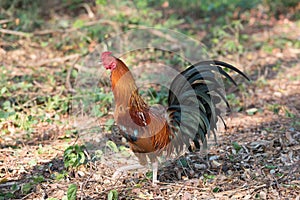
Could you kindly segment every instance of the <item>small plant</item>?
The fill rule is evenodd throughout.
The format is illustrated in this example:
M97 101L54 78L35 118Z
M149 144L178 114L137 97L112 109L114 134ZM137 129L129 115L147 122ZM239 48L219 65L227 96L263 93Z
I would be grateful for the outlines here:
M36 175L38 176L34 176L33 179L34 184L38 184L45 181L45 178L41 175Z
M294 118L297 116L295 114L291 112L287 109L285 109L285 116L289 118Z
M229 160L232 162L236 161L235 160L235 157L234 156L230 154L231 155L228 155Z
M153 172L152 171L148 171L147 173L146 171L146 178L148 178L150 180L154 179L153 178Z
M164 87L161 87L160 91L157 91L157 89L151 88L149 88L147 92L142 92L141 91L142 95L145 93L146 97L147 96L149 104L152 105L156 104L167 105L168 90Z
M53 174L53 178L56 180L62 180L69 175L68 174L66 171L62 171L61 173L56 172Z
M21 192L24 194L28 194L33 188L34 187L33 183L32 183L28 182L30 183L25 183L21 188Z
M203 179L204 183L205 183L210 180L213 180L215 177L215 175L204 174L203 177L205 178Z
M276 104L270 104L267 106L270 111L273 111L274 114L279 114L280 108L281 110L281 105L274 103Z
M226 95L226 97L227 101L228 100L230 106L231 104L231 108L232 108L236 111L240 111L242 108L240 100L239 96L238 98L234 93L233 93Z
M75 184L70 184L68 188L67 195L67 199L70 200L76 200L77 192L77 185Z
M115 190L110 190L107 197L108 200L118 200L118 192Z
M119 150L117 146L113 141L110 140L106 142L106 146L112 151L116 153L120 151Z
M270 165L266 165L264 166L268 169L276 169L277 167L278 166Z
M4 193L0 192L0 200L4 199L2 200L7 199L14 199L14 194L11 192Z
M241 43L244 38L244 36L240 34L241 30L243 30L243 26L241 22L242 21L236 20L229 24L222 26L223 27L218 26L214 27L212 31L212 40L213 46L212 50L214 51L212 55L216 55L220 54L223 55L232 54L236 54L240 55L240 54L244 53L244 48L242 44Z
M80 146L76 144L77 145L71 146L69 146L64 152L64 166L67 168L76 168L83 164L85 164L87 161L86 156L84 150L85 146L83 145Z
M238 142L233 142L232 145L234 149L238 152L242 149L242 146L237 143Z
M105 124L105 131L110 131L112 128L115 122L114 123L114 119L108 119Z
M214 193L216 193L220 192L221 189L219 187L215 187L213 190Z

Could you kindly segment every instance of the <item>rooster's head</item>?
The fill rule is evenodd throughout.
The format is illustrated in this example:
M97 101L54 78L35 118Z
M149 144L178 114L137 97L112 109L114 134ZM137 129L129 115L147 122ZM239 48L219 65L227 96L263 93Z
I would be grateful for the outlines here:
M116 64L116 59L113 55L112 57L112 52L106 51L108 52L103 52L101 55L101 60L105 68L108 69L112 70L116 68L117 62Z

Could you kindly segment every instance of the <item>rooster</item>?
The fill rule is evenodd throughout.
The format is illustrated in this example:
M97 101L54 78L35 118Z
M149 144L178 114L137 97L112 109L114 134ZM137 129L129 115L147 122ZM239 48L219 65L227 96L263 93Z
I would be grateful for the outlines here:
M138 158L141 165L146 165L148 157L152 163L153 177L153 184L157 183L158 157L165 152L168 155L181 152L185 146L191 148L191 142L198 150L200 147L200 142L206 147L209 133L212 132L216 138L216 132L218 119L221 119L226 127L221 115L221 110L215 105L223 100L229 109L229 105L222 91L222 87L217 79L217 75L222 75L236 85L235 81L223 70L224 67L234 71L249 80L245 74L231 65L224 62L214 60L210 61L203 61L190 66L175 77L170 85L168 99L168 105L166 109L166 114L163 114L159 108L149 106L140 95L133 76L123 61L113 56L111 52L103 52L101 56L102 63L106 69L111 71L111 85L114 96L115 106L115 110L114 115L116 124L119 128L120 132L127 140L131 149ZM119 171L123 171L139 167L132 167L119 169ZM113 177L115 177L120 172L116 172Z

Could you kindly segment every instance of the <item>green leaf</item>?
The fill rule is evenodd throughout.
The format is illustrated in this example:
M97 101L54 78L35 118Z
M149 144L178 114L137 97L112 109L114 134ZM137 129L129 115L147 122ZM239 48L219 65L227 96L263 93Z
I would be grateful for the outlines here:
M97 105L93 106L92 110L92 114L96 117L102 117L105 113L100 110L102 107L102 105Z
M2 89L1 87L0 95L3 95L7 90L6 86L5 88L4 86Z
M266 165L264 166L268 169L276 169L277 167L278 166L270 165Z
M97 159L101 159L101 158L103 155L103 151L101 150L96 150L95 153L94 157L92 158L95 159L93 158Z
M110 119L106 121L105 126L105 131L109 131L114 123L114 119Z
M64 155L64 164L66 168L71 167L77 167L85 163L86 159L86 157L83 149L84 147L84 145L80 146L76 144L77 145L71 146L70 146L65 150Z
M11 107L11 102L9 101L5 101L2 105L2 107L6 110L10 109Z
M11 199L15 199L14 196L14 194L10 192L6 193L4 193L4 194L0 192L0 200Z
M44 152L42 144L39 144L38 149L37 153L38 151L38 154L42 154Z
M73 78L76 78L78 75L78 71L76 70L72 70L71 74Z
M220 188L219 187L215 187L213 190L214 193L216 193L220 191Z
M63 180L67 175L68 174L64 171L60 173L56 172L55 171L54 177L55 175L55 180Z
M41 47L47 47L49 44L49 42L41 42Z
M148 171L147 173L146 171L146 176L148 179L152 179L153 177L153 172L152 171Z
M82 28L84 25L84 21L79 19L75 21L73 25L74 28Z
M1 110L0 111L0 120L2 118L3 119L7 119L8 117L8 113Z
M13 184L10 189L13 191L15 191L19 190L19 185L15 184Z
M33 179L34 183L37 184L45 181L44 177L41 175L37 175L39 176L34 176Z
M128 148L124 146L120 146L119 149L122 155L126 157L130 157L131 155L129 152L129 148Z
M33 159L29 161L28 164L32 167L37 165L37 160Z
M182 158L178 160L177 163L179 165L183 167L187 167L188 165L187 160L184 158Z
M233 142L232 144L234 148L237 152L242 148L237 142Z
M107 199L110 200L118 200L118 192L115 190L111 190L110 192L109 190L108 197Z
M68 200L68 197L67 196L63 196L62 199L63 200Z
M294 118L297 116L289 111L290 110L285 109L285 116L289 118Z
M246 111L248 115L253 115L259 110L256 108L249 108L251 109L247 109Z
M119 150L117 146L113 141L110 140L106 142L106 146L110 148L112 151L116 153L120 151Z
M79 152L79 159L80 157L79 163L82 164L85 162L85 156L84 152Z
M100 5L104 6L108 3L107 2L106 0L97 0L95 1L96 5Z
M23 194L28 194L33 188L33 184L31 183L26 183L22 186L21 190Z
M76 200L77 186L76 184L70 184L68 188L67 195L67 199L70 200Z
M203 175L205 179L214 179L215 177L215 175L211 175L205 174Z

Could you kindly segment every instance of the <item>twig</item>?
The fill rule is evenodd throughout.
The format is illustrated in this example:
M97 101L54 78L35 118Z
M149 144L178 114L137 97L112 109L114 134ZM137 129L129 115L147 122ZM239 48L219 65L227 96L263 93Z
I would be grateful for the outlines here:
M184 184L187 190L188 189L189 189L201 191L206 191L211 189L197 187L193 186L186 185L187 180ZM159 182L159 185L163 185L175 187L179 188L183 187L182 186L181 182L180 184L176 183L169 183L163 182ZM167 186L166 188L168 188Z
M22 198L22 200L24 199L28 199L29 196L33 194L33 192L30 193Z
M118 34L122 31L121 30L116 22L110 20L106 20L102 19L100 20L85 22L83 26L83 27L94 26L92 25L103 24L108 24L112 26L115 30L117 35ZM67 33L71 32L76 31L81 28L77 28L71 27L73 28L66 29L48 30L36 31L32 34L37 35L43 35L55 33Z
M77 134L77 136L75 140L76 141L74 141L72 146L74 146L77 142L79 138L79 134Z
M7 183L0 184L0 188L10 186L18 183L16 182L5 182Z
M182 190L185 186L187 182L186 180L184 183L185 184L183 184L175 195L174 197L175 199L180 192L181 190L182 192Z
M10 19L2 19L4 20L0 20L0 24L5 24L14 20Z
M92 173L96 170L92 170L92 169L91 167L89 172L91 173L89 175L82 185L82 190L90 180L91 178L94 174ZM83 193L84 193L84 192L83 191Z
M15 152L15 150L11 149L0 149L0 152Z
M85 11L86 10L89 17L90 18L94 18L95 16L95 15L88 4L87 3L83 3L82 6L84 9L85 7Z
M72 73L72 69L73 70L75 65L78 61L80 57L81 56L77 56L71 66L68 68L66 80L66 86L67 90L73 93L77 92L76 91L72 86L71 81L70 83L70 78Z
M33 34L24 32L16 31L5 29L0 28L0 33L8 34L11 35L15 35L23 37L31 37L32 35Z
M264 188L268 185L265 184L262 184L262 185L255 187L253 191L250 193L252 194L256 191L262 188Z
M169 41L175 43L179 43L181 42L177 40L179 39L173 38L173 37L169 35L164 33L158 29L150 29L149 27L141 25L128 25L129 28L140 28L149 29L149 32L152 32L154 35L164 38Z
M35 36L46 35L56 33L62 33L65 31L63 30L49 29L45 29L47 30L36 31L33 33Z
M69 55L64 57L59 57L48 59L46 59L36 63L33 63L27 64L33 67L37 67L45 65L51 63L55 62L58 63L62 63L68 60L71 60L80 56L80 54L71 54L73 55Z
M132 189L132 187L127 187L126 186L127 185L118 185L120 186L115 186L106 188L105 190L100 192L99 195L101 195L106 193L113 189L125 188L125 186L126 188L127 189Z

